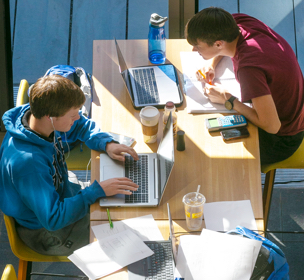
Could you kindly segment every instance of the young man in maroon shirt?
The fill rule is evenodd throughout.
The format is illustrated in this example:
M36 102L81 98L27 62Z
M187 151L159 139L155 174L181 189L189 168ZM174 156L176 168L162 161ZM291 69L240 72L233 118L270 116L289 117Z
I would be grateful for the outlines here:
M303 76L295 55L292 49L284 39L261 21L244 14L231 14L220 8L211 7L201 11L188 21L186 28L186 39L193 47L193 51L197 51L207 62L201 69L206 76L206 93L211 101L216 103L225 104L227 109L233 109L244 116L259 128L259 133L261 164L266 164L281 161L292 155L301 144L304 133L304 97ZM236 78L240 84L241 90L241 100L235 99L233 92L229 92L217 84L213 85L207 84L214 79L214 69L223 56L231 57ZM252 102L251 108L241 102Z

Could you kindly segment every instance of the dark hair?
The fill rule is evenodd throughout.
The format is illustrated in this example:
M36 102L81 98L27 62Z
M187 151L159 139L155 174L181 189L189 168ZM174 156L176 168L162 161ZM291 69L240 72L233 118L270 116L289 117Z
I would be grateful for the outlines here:
M45 77L39 78L35 84L31 87L29 99L31 111L35 118L40 119L44 116L58 117L62 116L67 113L70 109L75 108L80 108L84 104L85 100L85 96L81 89L72 81L59 75L51 75Z
M231 42L236 39L239 34L239 28L236 23L232 15L226 11L220 8L214 7L210 7L200 11L190 19L186 25L185 30L185 35L187 40L189 44L193 45L197 45L199 40L211 46L218 40L222 40L227 42Z

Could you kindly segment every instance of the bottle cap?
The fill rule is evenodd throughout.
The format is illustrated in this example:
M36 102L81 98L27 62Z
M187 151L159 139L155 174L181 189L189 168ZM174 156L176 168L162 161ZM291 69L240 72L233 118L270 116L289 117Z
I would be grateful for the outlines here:
M158 15L159 14L154 13L152 14L151 15L150 20L150 24L154 26L160 27L164 26L165 22L169 19L167 17L163 17Z
M168 109L173 109L175 106L173 102L172 101L168 101L168 103L167 101L165 107Z
M185 149L185 140L184 138L185 132L181 130L177 131L177 150L180 151L184 151Z

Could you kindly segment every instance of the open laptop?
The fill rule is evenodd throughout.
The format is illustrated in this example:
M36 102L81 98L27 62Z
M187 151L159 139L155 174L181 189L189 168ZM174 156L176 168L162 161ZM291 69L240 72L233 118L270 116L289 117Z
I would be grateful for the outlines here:
M178 107L183 103L183 96L181 93L175 67L171 64L166 64L155 66L143 66L132 68L128 68L122 54L116 39L115 42L119 66L119 70L125 83L134 107L138 109L148 106L154 106L160 108L164 108L166 102L171 101Z
M167 280L174 280L174 274L176 255L176 246L174 230L173 223L170 211L169 203L167 203L169 224L170 234L169 240L155 241L144 241L145 243L154 253L153 255L128 265L128 279L131 280L158 279Z
M157 153L152 153L138 154L140 159L135 162L131 156L126 155L124 163L116 160L111 159L107 154L100 154L100 181L120 177L127 177L133 180L139 187L137 191L134 191L132 195L127 195L119 194L114 196L102 198L100 200L100 206L122 206L126 207L153 206L158 206L164 193L166 186L174 164L174 144L173 131L172 117L171 112L163 132L163 137L158 148Z

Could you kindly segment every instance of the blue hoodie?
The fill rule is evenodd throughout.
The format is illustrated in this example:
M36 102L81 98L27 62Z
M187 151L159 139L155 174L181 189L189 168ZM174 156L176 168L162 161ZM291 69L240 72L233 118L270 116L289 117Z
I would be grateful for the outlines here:
M35 133L25 128L22 122L22 117L30 108L28 104L8 110L3 116L3 122L7 131L1 146L0 153L0 208L6 215L14 217L19 224L30 229L38 229L43 227L51 231L55 231L71 224L79 220L87 214L89 210L89 206L95 202L99 197L104 197L105 194L98 182L94 181L92 185L82 190L78 184L71 183L68 179L67 168L64 158L64 153L62 147L61 133L56 131L54 141L48 141L40 137ZM65 134L69 142L80 140L86 143L89 148L100 151L105 151L106 144L114 140L108 133L102 133L92 120L90 120L80 114L80 119L75 121L70 131Z

